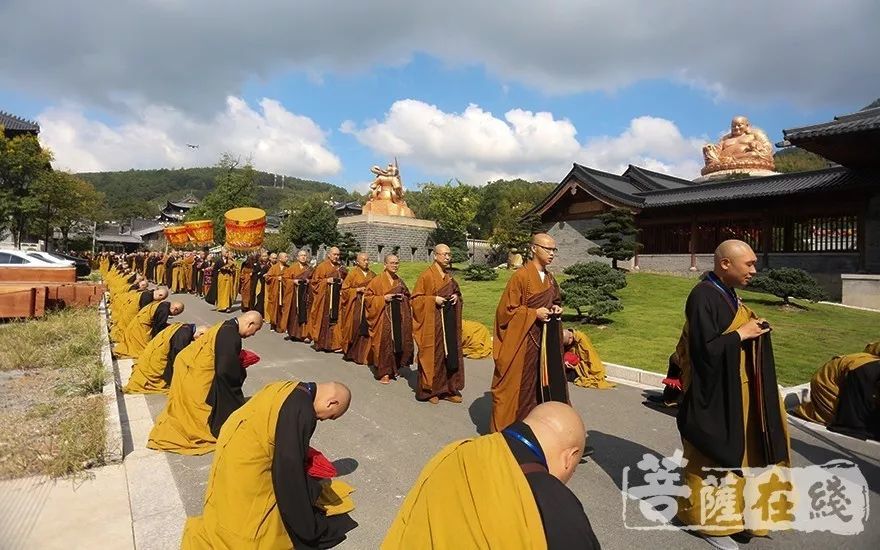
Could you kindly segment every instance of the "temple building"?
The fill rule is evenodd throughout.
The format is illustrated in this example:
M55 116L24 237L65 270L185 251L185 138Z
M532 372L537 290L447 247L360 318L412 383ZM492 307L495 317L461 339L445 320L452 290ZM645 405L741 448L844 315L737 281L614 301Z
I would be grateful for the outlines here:
M836 164L822 170L708 181L698 183L634 166L617 175L576 164L554 190L530 212L556 240L560 253L557 269L582 261L605 259L590 256L586 250L596 245L584 236L587 230L600 224L595 216L614 208L624 208L633 212L643 249L625 268L644 271L671 272L705 271L712 268L712 253L719 242L733 237L748 242L758 254L759 268L796 267L812 273L833 298L852 305L880 308L880 153L880 106L876 102L862 110L822 124L785 130L782 146L795 146L819 155Z
M11 139L20 135L28 134L37 135L40 131L40 126L36 123L0 110L0 124L3 128L5 137Z
M180 201L175 202L167 201L166 206L161 210L157 220L159 223L169 225L182 223L185 216L192 208L199 204L199 199L190 194Z

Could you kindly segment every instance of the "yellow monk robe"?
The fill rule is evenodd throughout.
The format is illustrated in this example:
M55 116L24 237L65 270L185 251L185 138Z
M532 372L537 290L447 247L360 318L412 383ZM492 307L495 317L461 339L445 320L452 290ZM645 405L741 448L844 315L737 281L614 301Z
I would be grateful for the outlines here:
M172 264L170 291L172 293L176 293L182 291L184 283L184 266L182 258L178 257Z
M156 266L156 273L154 282L158 285L164 285L167 257L163 255L159 257Z
M838 406L841 388L848 373L857 369L869 363L880 360L880 341L867 345L864 352L835 357L823 365L812 378L810 384L810 401L801 404L792 412L797 416L827 426L833 423Z
M141 308L149 304L141 301L143 291L133 290L125 293L114 301L112 311L113 321L110 334L111 341L118 342L122 340L124 331L128 325ZM152 296L149 300L152 301Z
M286 266L279 262L271 266L265 277L265 313L264 318L274 330L274 325L276 321L278 313L278 306L280 302L281 282L281 276Z
M253 294L252 290L253 280L253 266L250 259L247 259L242 265L239 271L239 278L240 284L239 289L241 296L241 302L240 306L242 311L248 311L253 308L252 298Z
M480 359L491 356L493 351L492 344L492 338L488 328L479 322L467 320L462 320L462 347L464 356L473 359Z
M455 442L442 449L425 467L408 494L381 546L381 550L406 550L426 548L444 549L517 550L542 550L548 547L541 517L531 489L522 470L501 434L496 434Z
M215 275L215 282L217 285L216 307L217 311L225 310L231 307L234 300L234 296L238 293L234 289L235 267L233 262L226 262Z
M295 547L284 523L282 513L286 513L288 522L294 533L314 547L329 547L345 539L344 532L329 534L328 521L310 500L305 484L304 456L298 456L308 449L308 441L314 428L314 415L310 396L306 393L307 408L312 408L311 416L295 426L283 426L286 436L306 441L276 441L280 411L293 392L305 392L297 388L298 380L270 383L258 392L244 405L231 415L220 432L208 482L202 516L187 518L181 546L182 550L257 549L263 550L290 549ZM318 502L336 501L335 510L326 512L327 516L343 514L353 509L354 505L349 495L353 489L343 482L334 481L324 487ZM276 450L283 446L297 456L279 459L299 464L282 464L282 470L276 470ZM289 491L302 490L296 494L289 494L281 504L275 490L276 482ZM275 480L276 472L289 477L283 480ZM301 409L302 416L309 417L309 411Z
M192 341L192 329L184 327L185 334L177 335L178 331L185 326L181 323L172 323L149 341L134 363L132 373L126 386L123 390L126 393L140 393L144 394L161 393L168 393L170 379L166 380L166 375L172 373L168 369L169 361L173 364L173 360L182 348L176 349L180 344L185 345ZM173 341L181 341L177 346L173 346ZM168 357L171 353L175 357Z
M135 317L131 320L123 333L123 337L112 351L118 357L128 357L136 359L155 334L157 334L166 326L170 308L170 302L153 302L141 309Z
M341 313L342 347L345 359L363 365L367 365L370 344L365 310L364 292L358 292L358 289L365 290L366 286L376 275L371 269L365 272L356 266L349 271L342 285L341 294Z
M194 257L191 255L185 257L183 261L183 290L189 292L193 290L193 277Z
M165 409L160 414L150 434L147 447L153 449L188 455L201 455L214 451L216 440L209 423L213 407L207 403L211 396L218 370L218 362L232 359L215 357L215 352L218 342L218 333L232 322L235 332L230 332L226 339L233 339L237 334L233 319L215 325L177 355L173 368L172 380ZM240 350L240 337L235 347ZM237 351L233 361L238 362Z
M307 331L308 336L313 342L314 349L321 351L334 351L341 350L342 342L342 331L341 318L331 325L330 312L332 298L331 293L331 285L327 283L326 279L332 277L339 280L340 284L346 277L347 271L344 267L333 265L331 261L328 259L317 265L310 279L311 301Z
M576 354L579 360L578 364L573 367L578 377L572 382L578 386L587 388L608 389L613 388L617 385L606 380L606 374L604 365L601 360L598 353L587 335L581 331L573 330L573 339L571 347L565 350Z
M742 432L744 436L742 443L741 463L734 466L759 468L769 466L790 467L789 435L784 406L776 385L766 389L768 394L774 395L775 403L766 402L767 407L777 406L780 418L769 419L765 408L761 407L759 400L751 399L755 375L751 372L753 352L747 353L745 347L757 346L761 344L753 339L740 344L737 336L733 345L739 348L738 359L738 375L730 374L738 380L742 411ZM774 524L762 520L760 507L747 506L742 494L738 494L730 514L739 514L742 519L738 521L725 521L715 515L704 518L702 489L706 484L705 478L712 472L704 472L703 468L731 467L735 465L722 465L699 450L682 434L683 457L688 461L684 469L683 478L692 493L690 497L678 499L677 518L686 525L703 526L697 531L703 534L717 536L726 536L742 532L748 527L749 532L757 536L767 535L770 524L777 528L786 526L782 521ZM723 335L730 335L750 320L757 317L751 310L740 302L729 327L723 331ZM682 365L682 382L685 395L681 407L686 408L695 373L692 349L688 363ZM785 448L776 450L782 458L776 462L765 460L766 442L771 439L779 441L781 435ZM699 335L703 329L691 327L689 319L684 328L693 347L694 342L710 338L709 334ZM684 414L689 412L680 410L678 419L680 428L687 425ZM777 470L777 476L784 482L791 480L783 470ZM735 483L745 483L741 477L732 472L724 472L736 478ZM711 316L709 308L696 306L705 316ZM766 436L762 434L762 422L766 424L770 434ZM792 502L797 498L792 491L785 496ZM703 437L699 444L706 445L709 437ZM693 330L698 330L698 336L690 336ZM762 369L773 365L771 359ZM729 409L729 404L715 403ZM730 454L729 448L724 448L723 453ZM713 422L722 422L714 417Z

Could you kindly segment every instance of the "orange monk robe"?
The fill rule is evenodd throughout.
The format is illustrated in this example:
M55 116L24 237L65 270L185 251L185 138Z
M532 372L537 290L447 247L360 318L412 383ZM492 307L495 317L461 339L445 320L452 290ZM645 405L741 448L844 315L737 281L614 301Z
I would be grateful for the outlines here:
M279 262L271 266L265 277L266 290L265 303L265 312L264 319L269 322L272 329L274 330L279 301L280 301L281 280L281 275L285 266Z
M419 276L412 294L413 335L418 348L418 362L419 382L416 392L417 399L422 400L453 395L459 395L464 386L464 364L462 350L461 325L462 299L459 285L449 273L444 273L435 262ZM435 303L438 296L445 298L457 297L457 303L453 306L454 326L447 327L442 321L443 309ZM455 347L451 350L445 340L447 330L454 330ZM452 370L448 369L450 363L456 367ZM452 354L451 360L446 356Z
M559 287L551 273L545 273L543 282L534 263L530 263L516 271L510 279L497 307L494 329L493 354L495 365L491 389L493 405L490 428L493 432L500 431L515 422L523 419L537 404L539 374L543 323L538 321L536 310L541 307L548 308L562 303Z
M345 359L363 365L367 363L369 348L369 337L361 334L362 321L366 327L365 310L365 304L362 292L358 292L358 288L365 290L367 284L377 275L371 270L364 272L360 267L354 267L347 275L342 285L341 294L341 310L340 319L342 334L342 347Z
M297 341L304 341L308 339L307 332L311 289L309 283L313 270L310 266L297 263L292 267L291 271L298 271L290 276L291 292L287 302L285 313L287 317L287 332L289 339ZM301 316L300 307L303 311Z
M254 270L250 261L248 260L243 263L240 270L240 281L239 285L241 297L241 301L240 306L242 311L248 311L253 307L252 300L252 286L254 282L252 279Z
M294 262L293 264L285 268L281 276L280 301L277 311L277 315L276 330L280 333L288 332L289 320L291 312L296 310L292 308L292 303L296 296L294 280L307 268L302 266L299 262Z
M317 266L310 279L311 301L307 333L314 343L313 348L319 351L337 351L341 349L342 341L342 330L341 319L331 325L330 318L331 296L331 285L325 280L331 276L341 282L347 276L347 270L342 266L336 266L328 259Z
M371 280L367 285L364 295L370 342L369 362L376 367L375 378L378 380L385 376L396 378L398 369L410 365L413 358L412 315L409 290L401 278L386 271ZM385 301L385 294L400 294L404 297L401 301L401 353L395 353L395 344L392 329L391 304Z

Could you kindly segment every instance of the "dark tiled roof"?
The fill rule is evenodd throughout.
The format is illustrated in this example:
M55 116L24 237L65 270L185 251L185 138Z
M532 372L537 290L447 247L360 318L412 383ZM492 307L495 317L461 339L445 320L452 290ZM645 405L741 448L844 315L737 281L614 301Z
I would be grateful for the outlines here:
M880 104L876 101L860 111L851 114L835 117L833 121L804 127L783 130L785 140L795 145L799 141L818 137L843 134L873 130L880 130Z
M104 234L96 236L96 242L121 243L139 244L144 241L138 236L127 235L111 234Z
M572 170L566 180L573 176L577 178L579 182L589 182L590 185L586 186L587 190L612 202L618 202L632 206L637 206L642 202L633 196L642 190L628 178L611 174L583 166L575 163Z
M633 165L629 166L622 176L630 179L635 185L643 187L642 191L676 188L680 188L695 185L693 181L680 178L667 174L657 172Z
M24 119L0 110L0 126L3 126L6 130L15 131L19 131L39 133L40 129L37 123Z

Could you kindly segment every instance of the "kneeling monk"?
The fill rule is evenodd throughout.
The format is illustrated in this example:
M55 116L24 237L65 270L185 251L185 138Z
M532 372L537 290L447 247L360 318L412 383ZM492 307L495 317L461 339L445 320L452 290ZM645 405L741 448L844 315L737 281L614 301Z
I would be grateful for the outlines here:
M569 381L580 387L604 389L613 388L617 385L606 380L606 373L604 365L587 334L578 330L568 328L563 331L564 358L567 376Z
M491 356L493 352L492 343L492 337L487 327L479 322L462 319L462 345L463 355L468 358L475 359L481 359Z
M866 346L864 352L835 357L823 365L812 378L810 384L810 401L801 404L792 412L797 416L829 427L829 429L864 439L869 438L880 439L880 408L877 401L877 391L880 380L880 342L875 342Z
M203 335L207 327L197 327L191 324L173 323L152 338L134 363L132 372L128 382L123 391L127 393L167 393L172 379L174 361L179 353L193 341Z
M585 430L582 420L574 409L563 403L549 402L537 406L520 422L516 422L499 433L454 442L443 449L427 464L407 496L382 545L383 550L406 550L415 548L548 549L596 549L600 547L579 500L565 485L572 477L580 461L585 440Z
M325 510L327 504L347 501L350 488L343 493L334 492L336 482L326 485L307 474L306 467L309 444L318 420L333 420L345 414L350 402L350 392L346 386L335 382L315 384L285 381L271 383L258 392L243 406L231 415L221 431L207 486L203 516L188 519L183 536L182 549L259 548L328 548L338 545L357 524L342 510ZM349 501L344 508L349 510L353 507Z
M165 328L168 327L168 318L178 315L184 311L184 305L179 302L164 302L154 302L141 309L135 317L131 320L123 333L120 341L113 350L114 354L118 357L128 357L136 359L149 342Z
M244 404L242 389L246 373L240 362L242 339L254 335L262 326L262 317L258 312L252 311L213 326L197 341L185 348L176 358L166 407L156 420L147 444L148 448L190 455L200 455L213 451L221 427L230 414Z

